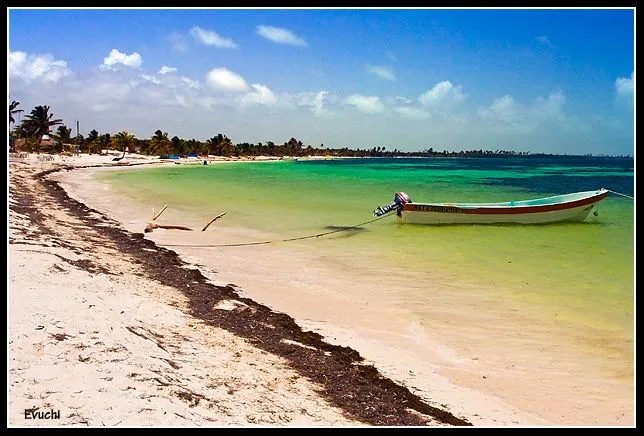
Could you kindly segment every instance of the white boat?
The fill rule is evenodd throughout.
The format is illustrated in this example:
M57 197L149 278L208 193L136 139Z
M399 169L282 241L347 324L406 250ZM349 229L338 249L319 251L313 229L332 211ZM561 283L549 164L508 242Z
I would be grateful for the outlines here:
M595 216L598 203L607 197L609 191L603 188L593 191L585 191L534 199L491 203L416 203L404 192L397 192L391 205L379 207L372 214L377 217L396 211L399 222L418 224L486 224L501 223L542 224L560 222L579 222L584 221L594 208Z

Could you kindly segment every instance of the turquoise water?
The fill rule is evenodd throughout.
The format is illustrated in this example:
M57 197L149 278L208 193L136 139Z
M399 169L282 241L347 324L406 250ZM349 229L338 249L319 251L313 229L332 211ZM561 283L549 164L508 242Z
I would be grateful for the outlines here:
M599 339L626 361L632 361L634 314L634 200L613 194L599 204L598 216L590 216L586 222L543 225L469 225L425 226L398 224L393 215L370 223L374 207L392 202L395 192L404 191L416 202L493 202L519 200L604 188L634 197L634 163L632 159L588 157L544 158L510 157L506 158L353 159L267 162L236 162L207 165L178 165L111 172L101 175L121 195L146 204L171 205L172 209L204 223L222 211L227 211L226 217L216 223L218 227L239 227L256 230L261 237L255 241L275 241L303 237L301 241L281 242L325 256L345 268L372 269L373 276L391 284L400 283L404 293L406 283L410 293L408 309L422 318L431 316L431 299L425 300L416 283L434 281L458 285L460 290L473 287L495 299L520 302L545 319L553 316L580 332L576 337L590 346L596 346ZM345 231L341 228L364 224ZM319 238L308 238L318 234L327 234ZM256 242L246 238L239 243Z

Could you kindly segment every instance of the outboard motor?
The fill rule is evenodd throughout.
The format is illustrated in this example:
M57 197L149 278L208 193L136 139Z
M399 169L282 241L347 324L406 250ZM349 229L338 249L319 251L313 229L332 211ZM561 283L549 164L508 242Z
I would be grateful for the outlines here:
M384 207L377 206L379 207L374 211L373 216L377 217L382 216L395 210L398 216L401 216L401 213L406 203L411 203L412 201L410 197L404 192L399 192L395 194L394 201L390 204Z

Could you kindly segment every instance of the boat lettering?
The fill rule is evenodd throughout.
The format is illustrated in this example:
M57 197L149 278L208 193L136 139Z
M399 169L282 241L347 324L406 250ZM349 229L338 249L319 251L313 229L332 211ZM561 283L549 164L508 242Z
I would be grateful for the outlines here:
M457 213L461 212L461 209L456 207L450 206L425 205L418 205L420 204L413 205L416 211L423 212L428 212L451 213Z

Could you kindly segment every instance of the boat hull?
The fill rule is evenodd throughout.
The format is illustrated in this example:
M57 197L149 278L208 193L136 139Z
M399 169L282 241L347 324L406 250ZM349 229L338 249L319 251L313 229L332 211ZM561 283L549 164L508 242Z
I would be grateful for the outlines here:
M600 190L565 201L553 201L549 203L542 200L543 204L538 204L541 200L536 200L525 202L516 202L521 205L513 205L509 203L487 204L444 204L410 203L405 204L399 217L400 222L415 224L487 224L506 223L529 224L541 224L561 222L579 222L584 221L597 205L602 200L609 194L606 190Z

